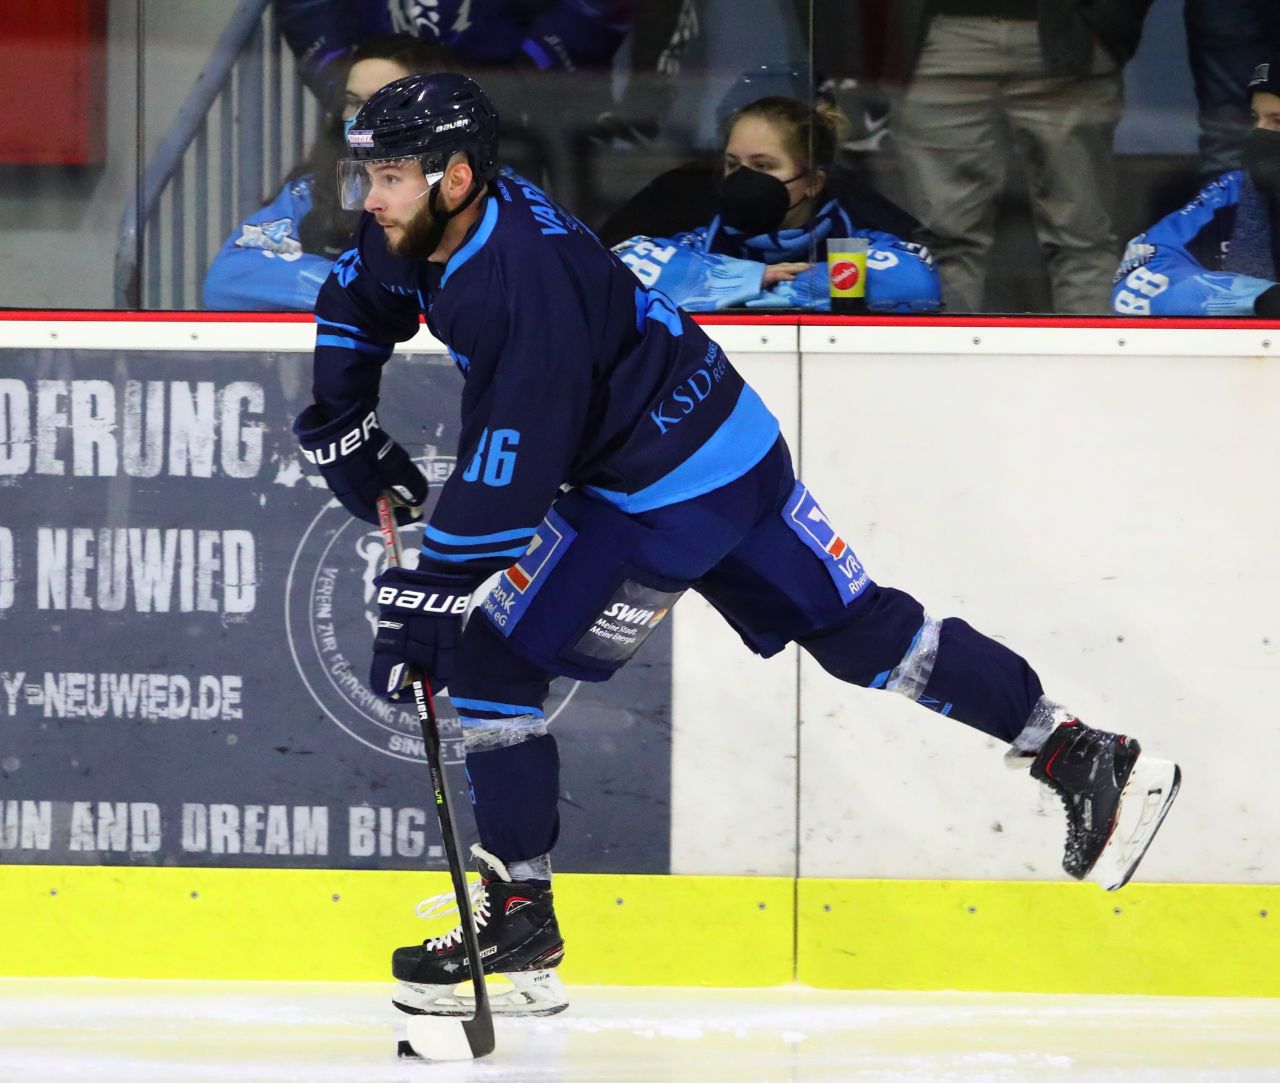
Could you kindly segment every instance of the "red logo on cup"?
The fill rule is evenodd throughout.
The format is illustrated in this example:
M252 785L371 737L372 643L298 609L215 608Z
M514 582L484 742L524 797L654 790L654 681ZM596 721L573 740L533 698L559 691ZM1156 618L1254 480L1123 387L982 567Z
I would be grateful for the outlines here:
M859 279L859 270L857 264L849 260L839 260L832 267L830 271L831 282L833 287L838 290L850 290L855 287Z

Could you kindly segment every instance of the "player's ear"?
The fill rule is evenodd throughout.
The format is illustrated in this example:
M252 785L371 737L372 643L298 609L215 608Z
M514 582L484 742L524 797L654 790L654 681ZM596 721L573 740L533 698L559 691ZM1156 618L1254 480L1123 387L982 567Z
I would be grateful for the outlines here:
M462 196L469 192L473 183L474 175L466 153L458 152L452 158L447 168L446 175L447 184L450 195Z

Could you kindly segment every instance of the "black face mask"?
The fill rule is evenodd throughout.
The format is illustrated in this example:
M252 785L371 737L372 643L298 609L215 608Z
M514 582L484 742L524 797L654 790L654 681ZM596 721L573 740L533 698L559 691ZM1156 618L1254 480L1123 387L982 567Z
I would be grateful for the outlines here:
M754 236L775 232L782 224L792 206L786 184L805 174L799 174L785 182L773 176L741 165L722 180L720 200L720 216L724 224L749 236Z
M1245 169L1256 187L1273 195L1280 196L1280 131L1254 128L1244 143L1243 164Z

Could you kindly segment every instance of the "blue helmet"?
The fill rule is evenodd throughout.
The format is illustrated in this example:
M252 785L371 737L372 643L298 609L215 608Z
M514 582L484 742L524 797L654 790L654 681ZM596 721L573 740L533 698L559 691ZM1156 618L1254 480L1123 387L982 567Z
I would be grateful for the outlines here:
M497 173L498 113L476 81L455 71L409 75L381 87L363 104L347 132L348 161L364 163L419 157L425 174L441 173L454 153L465 152L478 181L486 182Z

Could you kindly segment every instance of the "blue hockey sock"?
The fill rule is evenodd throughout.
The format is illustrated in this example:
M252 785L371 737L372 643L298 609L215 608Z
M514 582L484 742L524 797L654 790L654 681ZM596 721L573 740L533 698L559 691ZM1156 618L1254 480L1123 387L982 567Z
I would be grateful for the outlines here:
M555 738L550 735L541 735L512 745L467 753L466 765L481 845L507 864L530 860L549 854L556 842L559 830L558 801L559 779L559 759Z
M947 618L939 622L927 618L921 639L928 633L931 625L936 629L936 645L929 667L915 674L919 685L913 697L924 706L958 720L1003 741L1012 742L1024 728L1043 692L1039 678L1027 662L1015 652L975 630L960 618ZM911 695L906 687L894 689Z

